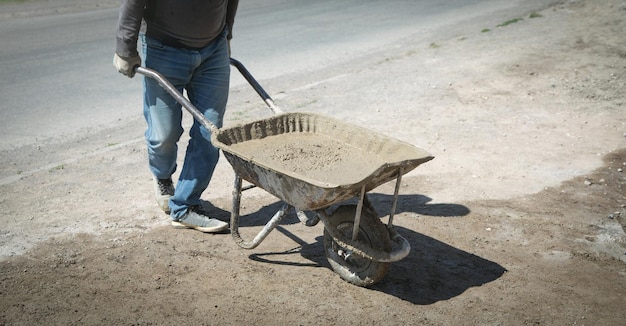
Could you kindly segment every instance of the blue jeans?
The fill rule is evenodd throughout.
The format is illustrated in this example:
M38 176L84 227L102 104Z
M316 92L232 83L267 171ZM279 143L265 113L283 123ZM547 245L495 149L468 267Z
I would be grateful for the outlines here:
M230 74L230 68L226 29L221 36L202 49L188 49L168 46L141 34L143 56L145 67L158 71L180 91L186 90L190 102L200 110L215 126L221 127L228 97ZM170 178L177 168L177 144L183 132L182 123L182 107L175 99L159 86L155 80L144 77L144 114L147 124L145 135L148 151L149 168L155 177L161 179ZM207 187L219 158L219 150L210 143L211 132L195 120L189 132L190 138L181 172L175 189L175 193L169 203L172 220L179 220L191 206L201 205L200 196Z

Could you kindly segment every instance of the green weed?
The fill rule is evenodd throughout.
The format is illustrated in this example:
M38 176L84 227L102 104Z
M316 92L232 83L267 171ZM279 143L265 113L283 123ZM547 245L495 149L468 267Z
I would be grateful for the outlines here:
M65 166L63 165L59 165L55 167L50 170L50 172L55 171L64 170Z
M516 18L504 22L496 26L499 27L504 27L514 23L516 23L524 20L521 18Z

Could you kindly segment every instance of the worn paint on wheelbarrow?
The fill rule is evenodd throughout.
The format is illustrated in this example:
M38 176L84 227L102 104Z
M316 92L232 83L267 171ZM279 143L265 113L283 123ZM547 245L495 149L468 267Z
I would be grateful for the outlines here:
M406 173L434 157L422 149L364 128L343 122L332 118L311 113L298 112L282 114L265 119L222 129L213 138L214 145L221 149L234 170L245 180L263 189L300 210L317 210L357 196L365 185L366 192L398 177L399 173ZM315 179L294 171L288 165L257 159L265 157L258 152L276 149L286 146L287 137L277 137L286 134L320 138L318 142L323 143L325 138L343 143L348 147L360 148L363 157L345 157L356 165L366 162L380 162L372 170L362 169L353 169L344 173L351 175L352 180L337 184L334 180ZM296 155L311 155L302 160L319 158L315 153L296 153ZM255 146L239 147L240 143L255 141ZM348 153L334 153L334 155L351 155Z

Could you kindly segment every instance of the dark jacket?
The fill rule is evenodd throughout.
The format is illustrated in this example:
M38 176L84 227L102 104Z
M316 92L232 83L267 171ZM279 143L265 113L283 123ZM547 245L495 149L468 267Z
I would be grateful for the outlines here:
M116 48L117 54L123 57L137 56L137 41L140 30L150 37L158 40L165 44L178 47L193 48L201 48L207 45L221 33L227 25L231 32L239 0L123 0L120 8ZM232 37L233 33L229 32L228 39Z

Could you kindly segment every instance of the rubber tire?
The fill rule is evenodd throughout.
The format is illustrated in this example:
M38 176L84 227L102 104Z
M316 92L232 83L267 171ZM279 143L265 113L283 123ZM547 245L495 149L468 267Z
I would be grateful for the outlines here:
M389 271L390 263L383 263L353 254L347 260L338 253L341 248L333 239L325 228L324 233L324 248L327 259L333 270L344 280L355 285L363 287L368 287L380 281ZM389 252L391 249L391 243L387 228L380 220L374 209L366 201L363 206L357 241L377 251ZM352 238L354 222L357 206L355 205L343 205L333 212L329 220L332 225L326 226L336 229L348 239Z

